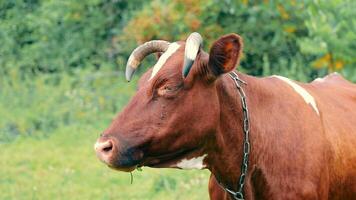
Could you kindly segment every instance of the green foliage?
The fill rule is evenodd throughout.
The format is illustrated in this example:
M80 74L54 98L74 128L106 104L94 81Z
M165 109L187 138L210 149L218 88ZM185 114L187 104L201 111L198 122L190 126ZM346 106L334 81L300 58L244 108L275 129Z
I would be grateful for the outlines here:
M272 73L286 73L287 76L297 66L303 65L304 59L297 50L299 50L296 42L296 38L306 35L306 30L303 21L304 13L302 12L303 8L303 4L292 1L276 1L253 3L245 3L237 1L228 1L221 5L217 19L217 23L221 25L226 32L237 32L244 38L245 48L245 53L244 58L241 64L248 73L256 75L268 75ZM304 72L307 76L310 72L307 68L303 67L298 69L299 73ZM265 67L270 65L270 68Z
M348 1L313 1L307 9L307 18L305 22L308 29L308 35L299 39L301 50L302 53L312 56L314 56L315 60L312 65L317 68L328 68L329 71L339 70L345 68L353 68L356 63L356 55L355 51L356 47L356 1L346 0Z
M211 43L223 34L234 32L243 36L245 45L243 58L241 63L240 70L252 75L263 76L273 74L281 74L303 81L307 81L332 71L339 71L352 80L356 80L354 75L348 73L355 64L356 35L355 16L356 3L351 0L343 1L339 0L289 1L277 0L273 1L265 0L254 1L240 0L236 1L200 0L175 0L171 1L159 0L148 1L136 0L131 1L123 0L92 0L83 2L66 0L62 1L26 0L5 1L0 1L0 41L2 45L0 49L0 74L8 75L10 69L14 69L26 74L70 71L76 68L100 69L103 65L122 71L128 55L137 44L153 39L165 39L170 41L184 40L191 31L199 31L204 37L206 51Z
M0 69L3 73L7 72L10 68L15 68L26 73L49 72L67 71L73 68L98 68L104 64L115 66L115 58L118 54L117 49L114 45L115 40L115 35L119 34L124 22L129 16L128 10L132 11L139 7L135 5L140 5L137 0L129 1L112 1L108 0L102 1L98 0L82 1L63 0L59 1L34 0L28 1L22 0L10 1L0 1Z
M219 1L215 0L203 1L179 0L170 1L156 0L148 4L132 18L126 27L124 33L120 38L119 42L128 42L132 45L127 50L127 54L136 44L152 39L160 38L172 41L183 39L192 31L199 31L203 36L206 44L205 51L220 35L232 32L240 34L244 40L244 55L239 69L246 73L259 76L264 76L274 74L281 74L302 81L309 81L317 77L323 76L332 71L338 70L351 80L356 80L355 75L348 73L355 63L355 23L354 18L355 3L351 1L328 1L324 0L318 1L284 1L280 0L272 1L248 1L244 0L236 1ZM315 67L315 60L331 50L334 58L331 68Z

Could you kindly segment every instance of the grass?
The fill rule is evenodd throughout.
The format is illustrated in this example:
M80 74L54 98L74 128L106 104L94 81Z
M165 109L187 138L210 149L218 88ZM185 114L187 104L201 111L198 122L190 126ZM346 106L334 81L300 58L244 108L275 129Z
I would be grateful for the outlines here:
M58 129L49 137L44 139L24 138L20 138L13 142L1 145L2 153L0 164L1 165L0 176L0 189L1 187L0 199L118 199L208 199L207 186L209 173L206 171L187 171L168 169L164 170L143 168L143 171L135 171L133 174L134 177L133 184L130 184L130 174L111 170L103 164L99 162L95 155L93 148L93 144L96 138L98 130L79 126L70 126Z
M109 71L101 70L101 72L83 72L71 74L51 75L44 75L32 78L10 73L6 79L0 79L0 147L1 151L0 168L0 199L121 199L208 199L208 171L188 171L168 169L157 169L143 168L143 171L135 171L133 184L130 184L130 174L116 171L108 168L97 159L93 149L93 145L100 132L106 128L115 114L121 110L135 90L135 84L128 84L121 78L122 74L113 74Z

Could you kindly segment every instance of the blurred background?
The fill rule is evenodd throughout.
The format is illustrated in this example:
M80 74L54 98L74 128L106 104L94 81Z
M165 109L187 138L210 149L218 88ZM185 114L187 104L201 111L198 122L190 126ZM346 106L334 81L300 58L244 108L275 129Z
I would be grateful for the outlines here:
M96 159L93 148L94 143L100 132L105 129L134 93L138 76L129 84L124 79L124 68L129 54L138 45L151 39L162 39L170 41L183 40L193 31L198 31L204 37L204 48L207 52L213 41L222 35L233 32L241 35L244 40L244 54L238 70L251 75L262 76L278 74L303 82L307 82L335 71L339 72L349 80L356 83L356 0L312 0L308 1L256 0L170 0L89 0L83 1L61 0L0 0L0 192L0 199L208 199L207 187L209 171L154 170L146 168L133 172L134 180L130 185L130 174L110 170ZM138 74L142 74L155 60L153 56L145 60Z

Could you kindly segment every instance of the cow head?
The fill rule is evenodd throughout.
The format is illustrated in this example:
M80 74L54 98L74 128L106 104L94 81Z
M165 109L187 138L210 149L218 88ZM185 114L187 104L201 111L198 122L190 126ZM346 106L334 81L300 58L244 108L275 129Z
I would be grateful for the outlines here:
M238 35L234 34L225 35L213 43L209 53L204 52L201 47L202 39L198 33L192 33L187 40L171 43L164 41L151 41L144 44L135 49L129 58L126 71L126 77L128 81L145 56L157 52L162 52L155 66L146 72L139 81L137 91L128 104L112 123L102 134L95 145L97 156L110 167L124 171L130 171L139 166L187 168L203 168L207 165L202 161L207 158L211 147L216 139L216 131L219 125L220 106L216 81L220 75L232 71L235 67L239 60L242 48L242 40Z

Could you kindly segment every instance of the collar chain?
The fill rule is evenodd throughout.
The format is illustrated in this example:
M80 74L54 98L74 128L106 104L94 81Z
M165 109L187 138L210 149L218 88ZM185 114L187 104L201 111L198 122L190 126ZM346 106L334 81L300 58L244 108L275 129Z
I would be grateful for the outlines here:
M240 79L237 74L237 73L233 71L229 73L229 75L233 80L238 91L240 95L242 105L243 115L243 131L244 135L243 150L243 158L241 168L241 173L239 179L238 185L238 189L236 192L226 187L225 187L220 183L219 183L222 188L232 196L234 200L244 200L244 188L247 174L248 170L248 165L250 149L249 134L250 130L249 111L247 105L246 96L244 91L241 85L239 84L243 84L246 85L247 83Z

